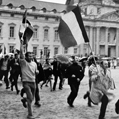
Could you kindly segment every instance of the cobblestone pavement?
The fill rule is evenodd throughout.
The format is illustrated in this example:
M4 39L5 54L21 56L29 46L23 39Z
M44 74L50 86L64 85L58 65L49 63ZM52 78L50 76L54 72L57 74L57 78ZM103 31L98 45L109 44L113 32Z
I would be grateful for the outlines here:
M38 108L33 105L33 112L36 117L36 119L98 119L99 110L100 108L100 104L97 106L93 105L92 107L88 107L87 104L87 100L85 100L84 101L83 96L88 89L88 78L87 73L86 71L86 75L81 83L79 90L78 96L75 101L74 104L75 107L74 108L70 108L67 103L67 96L69 95L70 91L69 87L67 84L67 79L65 82L63 90L58 90L58 84L57 86L57 90L53 92L50 92L50 88L44 86L42 90L40 89L41 102L41 106L42 107ZM27 113L27 109L26 109L22 106L21 99L20 95L16 95L15 89L14 91L8 90L5 89L5 84L2 84L4 85L0 87L0 119L26 119ZM118 116L115 112L115 103L119 97L119 68L115 69L111 69L112 71L112 77L114 78L116 85L116 89L117 90L113 91L116 96L114 100L110 102L107 108L106 115L106 119L119 119L119 114ZM21 83L19 83L19 87L21 88Z

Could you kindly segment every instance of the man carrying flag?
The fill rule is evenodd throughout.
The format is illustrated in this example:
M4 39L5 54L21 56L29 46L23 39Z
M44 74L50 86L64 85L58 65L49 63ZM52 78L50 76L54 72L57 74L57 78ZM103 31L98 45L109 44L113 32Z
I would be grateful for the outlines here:
M67 48L70 47L74 46L87 42L89 42L89 40L84 26L83 21L81 16L79 7L78 6L76 7L71 11L61 17L58 32L59 30L59 35L62 45Z

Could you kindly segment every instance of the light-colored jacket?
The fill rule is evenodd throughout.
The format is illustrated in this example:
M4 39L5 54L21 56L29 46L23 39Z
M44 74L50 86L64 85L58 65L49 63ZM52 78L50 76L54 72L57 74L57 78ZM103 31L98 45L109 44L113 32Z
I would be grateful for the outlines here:
M91 82L92 80L91 86L90 97L93 103L98 104L100 102L103 95L103 94L108 95L108 90L111 88L115 89L113 88L115 88L113 79L111 77L111 73L109 69L106 69L106 74L104 74L104 72L103 68L98 65L96 67L93 63L89 68L91 76Z
M100 101L103 95L103 93L99 88L99 83L100 85L99 81L100 81L98 77L99 71L100 71L100 67L99 65L95 66L93 63L89 68L91 81L92 82L91 85L90 97L93 103L98 104Z

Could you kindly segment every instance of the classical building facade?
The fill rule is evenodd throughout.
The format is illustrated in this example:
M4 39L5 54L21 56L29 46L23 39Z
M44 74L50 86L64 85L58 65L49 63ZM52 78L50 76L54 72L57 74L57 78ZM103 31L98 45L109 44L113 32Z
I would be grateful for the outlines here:
M50 51L50 57L52 57L57 54L62 54L64 50L64 49L61 44L60 41L58 34L58 27L60 18L62 14L66 13L67 6L66 5L50 3L32 0L0 0L0 44L1 48L3 48L3 53L4 51L4 46L9 54L14 48L19 50L20 46L20 42L18 33L20 28L20 26L22 23L22 18L25 11L27 8L27 18L31 23L34 29L34 33L32 38L30 40L28 46L28 50L33 51L36 56L39 57L43 52L43 56L46 56ZM67 51L66 49L65 53Z
M22 17L26 9L27 9L28 15L27 13L27 18L31 23L34 28L34 34L32 38L30 39L29 44L28 50L29 50L33 51L36 55L38 58L42 52L45 57L49 51L50 53L50 57L52 57L57 54L63 54L78 55L83 56L89 54L91 51L95 53L94 54L98 55L114 57L119 57L119 4L118 0L67 0L65 5L61 4L51 3L32 0L0 0L0 45L2 48L6 47L7 51L8 52L12 52L13 48L19 49L19 38L18 34L22 19ZM63 47L62 48L58 34L58 28L60 20L61 15L62 15L71 10L77 3L81 9L82 13L82 15L85 27L90 41L89 44L82 44L79 46L67 49Z
M83 18L84 22L87 32L90 42L91 50L95 53L93 54L99 55L113 57L119 57L119 1L117 0L67 0L67 5L78 4L83 12ZM83 50L82 53L88 53L90 48L89 49L89 45L84 44L80 50Z

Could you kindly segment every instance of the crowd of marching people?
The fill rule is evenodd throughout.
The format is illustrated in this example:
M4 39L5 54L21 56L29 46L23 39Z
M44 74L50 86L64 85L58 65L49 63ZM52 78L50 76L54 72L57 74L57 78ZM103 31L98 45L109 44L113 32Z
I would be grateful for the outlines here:
M59 62L56 57L51 63L48 58L46 59L44 64L40 64L35 57L32 52L26 52L24 56L22 41L21 43L21 47L19 52L17 51L12 55L10 56L6 54L5 56L0 59L0 85L2 85L4 79L4 81L6 86L6 90L11 89L11 91L16 90L16 94L20 94L21 96L21 101L24 107L29 109L28 110L28 118L31 119L33 118L32 103L35 98L35 105L39 107L41 106L40 102L39 85L40 83L40 87L42 90L43 86L43 85L48 86L48 83L50 83L50 89L51 91L55 91L57 86L58 85L59 91L63 89L64 82L65 80L63 79L67 78L69 87L71 91L67 98L67 102L70 107L74 107L74 105L73 104L78 94L78 91L82 80L83 80L85 73L85 69L86 65L88 65L89 81L89 89L86 93L83 98L85 99L88 98L88 106L90 107L93 105L98 105L100 102L101 104L99 116L99 119L104 119L106 111L107 106L114 96L113 94L109 92L109 90L113 90L115 89L115 85L114 81L111 76L111 71L109 67L107 62L98 60L98 58L97 57L89 56L90 57L86 59L88 60L77 61L73 55L72 60L73 61L70 61L66 64ZM118 100L115 104L115 110L118 115L119 113L119 102ZM18 82L19 78L23 85L22 89L19 88ZM58 80L59 78L59 85L58 83L57 85ZM54 80L53 83L52 85L52 80Z

